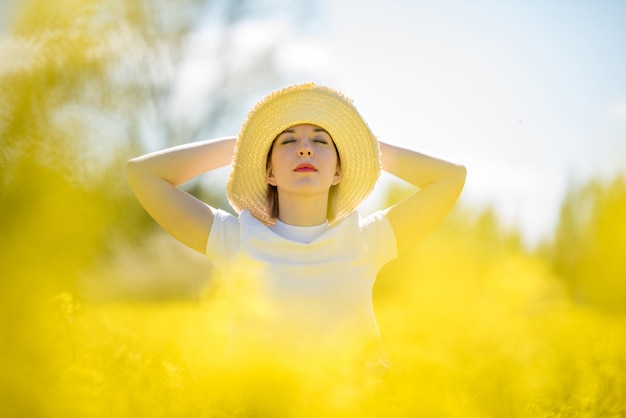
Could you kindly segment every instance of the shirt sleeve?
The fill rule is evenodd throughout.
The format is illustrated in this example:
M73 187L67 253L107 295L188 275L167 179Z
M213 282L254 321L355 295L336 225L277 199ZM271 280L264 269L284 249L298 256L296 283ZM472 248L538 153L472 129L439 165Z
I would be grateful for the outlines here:
M211 260L218 269L223 270L224 265L230 261L238 250L240 240L239 227L239 219L225 211L219 209L214 212L214 217L208 239L205 254L206 257Z
M397 258L397 246L395 234L391 225L388 219L385 211L378 211L361 220L361 229L365 244L367 248L367 255L374 265L377 270L381 268L390 261Z

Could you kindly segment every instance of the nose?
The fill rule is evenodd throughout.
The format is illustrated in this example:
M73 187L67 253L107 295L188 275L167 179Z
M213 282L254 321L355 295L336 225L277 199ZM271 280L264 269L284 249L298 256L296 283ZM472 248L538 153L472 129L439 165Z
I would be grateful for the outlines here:
M301 141L300 146L298 150L298 155L301 157L312 157L313 155L313 150L309 141L305 139L305 140Z

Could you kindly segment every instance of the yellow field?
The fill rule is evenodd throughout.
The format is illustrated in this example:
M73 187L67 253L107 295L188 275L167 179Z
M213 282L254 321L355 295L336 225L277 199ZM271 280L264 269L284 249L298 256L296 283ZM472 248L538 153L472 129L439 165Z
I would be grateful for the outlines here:
M114 2L97 0L15 1L12 31L0 44L5 55L0 80L0 283L0 418L63 417L151 418L156 417L479 417L626 417L626 182L622 174L609 184L590 179L586 185L572 185L554 231L536 251L525 250L518 232L505 231L489 210L477 216L459 209L415 251L383 268L374 291L375 312L393 368L380 374L319 357L307 362L252 349L236 362L224 360L225 330L224 302L212 286L201 296L196 284L213 282L178 250L171 249L172 237L154 239L154 225L129 190L124 174L124 162L152 147L156 135L174 141L191 140L190 133L204 127L171 124L168 101L179 72L181 43L192 33L195 2ZM221 109L219 99L246 102L234 86L263 85L248 68L209 96L214 109ZM229 60L228 43L215 50ZM241 2L216 2L228 4L239 10ZM341 341L348 352L352 340ZM195 192L208 191L198 182ZM214 68L232 68L218 62ZM255 81L241 77L251 73Z
M626 415L626 324L622 316L609 316L573 304L539 259L510 249L492 252L489 258L481 247L443 240L443 233L425 241L425 246L411 256L389 265L381 274L374 295L380 328L394 367L381 375L344 367L332 367L330 363L298 364L287 358L273 358L266 353L249 353L249 362L228 363L223 360L224 322L222 306L215 297L193 302L79 303L70 294L62 294L31 311L32 316L20 324L29 330L12 330L16 350L6 338L3 342L6 362L3 368L3 416L88 417L338 417L620 417Z

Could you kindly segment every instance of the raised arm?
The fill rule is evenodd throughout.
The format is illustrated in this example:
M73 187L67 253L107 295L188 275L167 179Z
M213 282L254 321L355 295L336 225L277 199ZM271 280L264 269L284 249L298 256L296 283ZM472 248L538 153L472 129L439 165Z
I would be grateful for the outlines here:
M466 170L464 166L454 164L403 148L380 142L382 168L391 174L419 188L417 192L391 207L388 212L388 218L394 230L397 240L398 253L403 253L415 246L417 242L439 225L447 215L457 200L464 186L466 175Z
M130 185L138 200L157 223L170 234L194 250L204 253L213 218L213 208L177 187L186 181L202 173L230 164L236 138L230 137L182 145L135 158L129 161L127 167L127 174Z

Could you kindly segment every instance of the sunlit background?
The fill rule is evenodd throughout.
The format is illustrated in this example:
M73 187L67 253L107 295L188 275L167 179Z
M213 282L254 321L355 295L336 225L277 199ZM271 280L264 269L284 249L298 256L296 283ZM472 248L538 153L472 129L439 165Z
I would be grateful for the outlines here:
M590 177L608 178L625 170L626 161L626 55L625 3L615 1L589 2L398 1L381 2L344 0L313 3L311 10L291 17L277 13L272 18L246 24L235 36L252 53L264 42L278 42L277 68L287 76L275 84L311 80L333 85L352 96L379 138L454 159L467 165L470 173L464 198L475 204L491 204L505 223L522 227L527 243L533 245L551 233L557 220L560 203L568 189ZM195 56L193 72L186 81L189 96L198 97L197 85L207 82L206 73L218 70L211 67L210 56ZM206 50L212 27L198 33L197 51Z
M623 416L626 412L626 221L626 3L617 1L524 1L190 0L177 1L63 0L28 2L0 2L0 358L0 416L442 416L466 417L539 416ZM218 360L223 349L224 303L219 275L203 257L190 251L159 230L133 198L124 177L125 162L136 155L177 144L236 133L250 106L273 89L304 80L330 85L351 96L377 136L384 140L467 165L468 181L459 203L443 225L410 254L382 270L373 293L377 316L393 367L385 376L362 376L357 371L298 364L260 352L250 353L250 361L234 365ZM212 204L229 210L224 191L226 168L189 183L184 188ZM409 191L408 186L384 175L372 196L360 209L365 212L399 199Z

